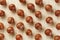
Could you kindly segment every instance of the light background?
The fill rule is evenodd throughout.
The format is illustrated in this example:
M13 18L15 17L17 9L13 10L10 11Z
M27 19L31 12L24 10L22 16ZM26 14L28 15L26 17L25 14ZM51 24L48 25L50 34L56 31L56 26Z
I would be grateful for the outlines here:
M5 40L15 40L16 33L17 34L21 34L23 36L23 40L36 40L34 38L35 34L39 33L40 34L42 35L42 40L53 40L53 38L51 38L45 35L44 32L45 29L49 28L50 29L51 29L54 35L60 35L60 30L58 31L55 27L55 25L48 25L45 21L46 17L51 16L53 19L55 24L59 23L60 21L60 17L57 17L53 14L55 13L50 13L46 12L46 11L43 6L43 8L38 7L35 3L35 0L27 0L27 3L33 3L35 6L35 8L38 12L38 10L42 12L42 14L43 18L41 20L35 17L34 13L30 12L27 8L27 5L23 5L18 1L20 0L6 0L7 2L7 7L1 6L0 4L0 9L5 11L6 16L4 18L0 18L0 22L4 23L5 27L6 28L2 31L1 29L0 32L1 34L2 32L5 36ZM28 16L32 16L35 23L40 22L42 25L44 30L42 30L44 31L39 31L34 28L34 24L33 26L28 24L28 22L27 24L24 17L24 19L20 17L15 13L13 13L9 10L8 5L11 4L15 4L16 6L17 11L19 9L23 9L25 13L25 17ZM8 16L9 17L13 17L14 18L16 23L21 22L23 22L25 26L25 28L26 28L24 32L22 32L16 28L16 25L13 26L15 31L15 35L14 36L10 35L6 32L6 30L9 26L8 22L7 21ZM54 0L43 0L44 6L47 4L51 4L54 10L54 11L60 9L60 4L56 4ZM25 33L25 32L27 29L31 29L34 35L32 38L28 37Z

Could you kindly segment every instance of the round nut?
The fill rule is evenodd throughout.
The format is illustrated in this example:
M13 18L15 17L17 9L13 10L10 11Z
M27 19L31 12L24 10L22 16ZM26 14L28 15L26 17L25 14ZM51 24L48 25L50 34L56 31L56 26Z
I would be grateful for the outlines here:
M35 11L35 8L34 4L30 3L28 3L27 6L28 9L32 11Z
M35 36L35 40L41 40L42 38L43 37L39 34L36 34Z
M7 5L6 0L0 0L0 4L3 5Z
M47 23L49 24L53 24L53 18L51 17L47 17L46 20Z
M31 36L32 36L32 30L28 29L27 28L26 35Z
M0 10L0 17L1 17L5 16L5 12L2 10Z
M18 0L22 3L25 4L26 2L26 0Z
M55 37L54 35L54 40L60 40L60 36L56 35Z
M17 23L16 27L19 29L23 31L24 29L24 24L22 22L18 22L20 23Z
M4 24L0 22L0 30L3 30L4 28Z
M60 30L60 23L56 24L56 29L59 30Z
M56 10L55 12L55 16L59 17L60 15L60 10Z
M45 6L45 10L49 12L53 12L52 5L48 4Z
M40 23L36 23L35 26L36 29L38 30L42 30L42 24Z
M12 27L8 27L7 30L8 33L10 34L14 34L14 28Z
M4 34L0 33L0 40L4 40Z
M56 3L60 3L60 0L55 0Z
M18 34L16 36L16 40L23 40L23 39L22 35Z
M50 29L46 29L45 32L46 35L48 36L52 36L52 30Z
M16 10L16 6L14 4L10 4L9 7L9 9L13 12L17 11Z
M24 17L24 11L21 9L20 8L17 12L17 15L21 17Z
M43 4L43 0L35 0L35 4L41 6L42 8Z
M15 21L13 17L8 17L8 19L7 19L9 24L15 24Z
M36 17L38 18L42 18L42 15L40 11L36 11L35 14Z
M32 24L33 22L33 18L31 16L27 16L26 18L26 22Z

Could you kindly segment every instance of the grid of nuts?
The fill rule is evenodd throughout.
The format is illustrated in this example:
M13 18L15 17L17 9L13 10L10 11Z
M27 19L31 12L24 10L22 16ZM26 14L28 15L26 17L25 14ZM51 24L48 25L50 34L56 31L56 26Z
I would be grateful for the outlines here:
M8 7L11 12L16 13L17 13L18 16L25 19L26 23L31 24L29 25L34 25L35 29L39 30L39 31L43 30L43 24L39 23L40 22L35 23L33 17L31 16L27 16L26 18L24 10L22 9L15 10L17 9L15 4L10 4L7 6L7 1L8 0L0 0L0 5L5 6L6 6ZM25 31L25 24L22 22L15 23L15 19L12 17L8 17L7 20L8 24L13 25L17 24L16 25L16 28L22 31L24 31L26 32L26 35L29 36L34 36L34 35L31 29L28 29ZM43 0L35 0L35 4L40 7L42 7L46 8L45 9L47 13L48 12L55 13L54 15L57 17L59 17L60 15L60 10L59 9L54 11L52 5L49 4L45 5L45 7L44 6L44 4ZM35 17L39 19L42 19L43 15L42 17L42 12L40 11L36 11L36 9L34 8L36 8L34 4L32 3L27 3L27 1L25 0L19 0L19 2L25 5L27 4L27 6L26 6L28 10L33 11L31 12L35 13ZM54 40L60 40L60 36L59 35L55 35L53 34L51 29L48 29L44 30L45 35L48 36L53 37ZM47 24L53 24L50 26L54 25L54 19L53 18L49 16L49 18L48 16L45 20ZM9 26L7 29L7 33L11 35L13 35L15 33L14 28L13 26ZM5 15L6 13L4 10L0 9L0 10L0 16L1 18L7 16ZM42 40L42 35L40 34L36 34L35 36L35 40ZM16 36L16 40L23 40L23 36L21 34L17 34ZM0 22L0 30L4 30L5 28L5 27L4 23ZM3 33L0 33L0 40L4 40L5 36ZM60 30L60 23L57 23L56 25L56 29L59 30ZM60 3L60 0L53 0L57 3Z

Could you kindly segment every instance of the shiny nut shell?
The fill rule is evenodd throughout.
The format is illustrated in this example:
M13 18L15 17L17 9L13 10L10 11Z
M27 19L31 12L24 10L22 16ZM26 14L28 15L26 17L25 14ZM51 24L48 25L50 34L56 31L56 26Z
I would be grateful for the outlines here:
M60 15L60 10L56 10L55 12L55 16L59 17Z
M27 16L26 18L26 22L30 24L33 24L33 18L31 16Z
M40 11L36 11L35 14L36 17L38 18L42 18L42 15Z
M42 36L40 34L36 34L35 36L35 40L42 40Z
M41 6L42 8L43 4L43 0L35 0L35 4Z
M53 18L51 17L47 17L46 19L46 23L51 24L53 24Z
M26 0L18 0L22 3L25 4L26 2Z
M59 30L60 30L60 23L57 23L56 25L56 29Z
M24 24L22 22L18 22L16 26L18 29L23 31L24 29Z
M26 35L31 36L32 36L32 30L28 29L27 28Z
M8 19L7 20L9 24L15 24L15 21L13 17L8 17Z
M14 4L10 4L9 6L9 10L13 12L17 11L16 10L16 6Z
M57 36L54 36L54 40L60 40L60 36L59 35L55 35Z
M40 23L36 23L35 26L36 29L38 30L42 30L42 24Z
M4 24L0 22L0 30L3 30L4 28Z
M8 27L7 30L8 33L10 34L14 34L14 28L12 27Z
M0 11L0 17L6 16L5 15L5 11L1 10Z
M52 36L52 30L50 29L46 29L45 32L46 35L48 36Z
M28 9L32 11L35 11L35 8L34 4L30 3L28 3L27 6Z
M16 36L16 40L23 40L23 39L22 35L18 34Z
M55 0L56 3L60 3L60 0Z
M4 40L5 37L4 34L0 33L0 40Z
M45 10L49 12L53 12L52 5L48 4L45 6Z
M5 6L7 5L6 0L0 0L0 4L2 5L6 5Z
M17 15L21 17L24 17L24 11L22 9L18 9L20 10L17 10Z

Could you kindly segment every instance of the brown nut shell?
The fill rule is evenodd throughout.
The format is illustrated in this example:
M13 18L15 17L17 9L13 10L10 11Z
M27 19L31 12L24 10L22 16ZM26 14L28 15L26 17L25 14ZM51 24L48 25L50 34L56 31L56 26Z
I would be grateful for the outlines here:
M43 0L35 0L35 4L41 6L41 8L44 4L43 5Z
M55 0L56 3L60 3L60 0Z
M60 10L56 10L55 12L55 16L59 17L60 15Z
M0 30L3 30L4 28L4 24L0 22Z
M59 30L60 30L60 23L56 24L56 29Z
M35 40L41 40L42 38L41 34L36 34L35 36Z
M38 18L42 18L42 15L40 11L36 11L35 14L36 17Z
M5 11L1 10L0 11L0 17L4 17L5 15Z
M60 36L59 35L55 35L57 36L54 36L54 40L60 40Z
M5 37L4 34L0 33L0 40L4 40Z
M28 29L27 28L26 35L31 36L32 36L32 30Z
M13 12L16 12L16 6L14 4L10 4L9 6L9 10Z
M48 36L52 36L52 30L50 29L46 29L45 32L46 35Z
M53 12L52 5L48 4L45 6L45 10L49 12Z
M25 4L26 2L26 0L18 0L22 3Z
M26 16L24 15L24 11L22 9L18 9L20 10L17 10L17 15L21 17L22 17Z
M15 21L13 17L8 17L8 19L7 20L9 24L15 24Z
M28 9L32 11L35 11L35 8L34 4L30 3L28 3L27 6Z
M31 16L27 16L26 18L26 22L30 24L33 24L33 18Z
M14 34L14 28L12 27L8 27L7 30L8 33L10 34Z
M22 22L18 22L20 23L17 23L16 27L20 30L22 30L23 31L25 27L23 23Z
M47 17L46 19L46 23L51 24L53 24L53 18L51 17Z
M18 34L16 36L16 40L23 40L23 39L22 35Z
M42 30L42 24L40 23L36 23L35 26L36 29L38 30Z
M3 5L7 5L6 0L0 0L0 4Z

